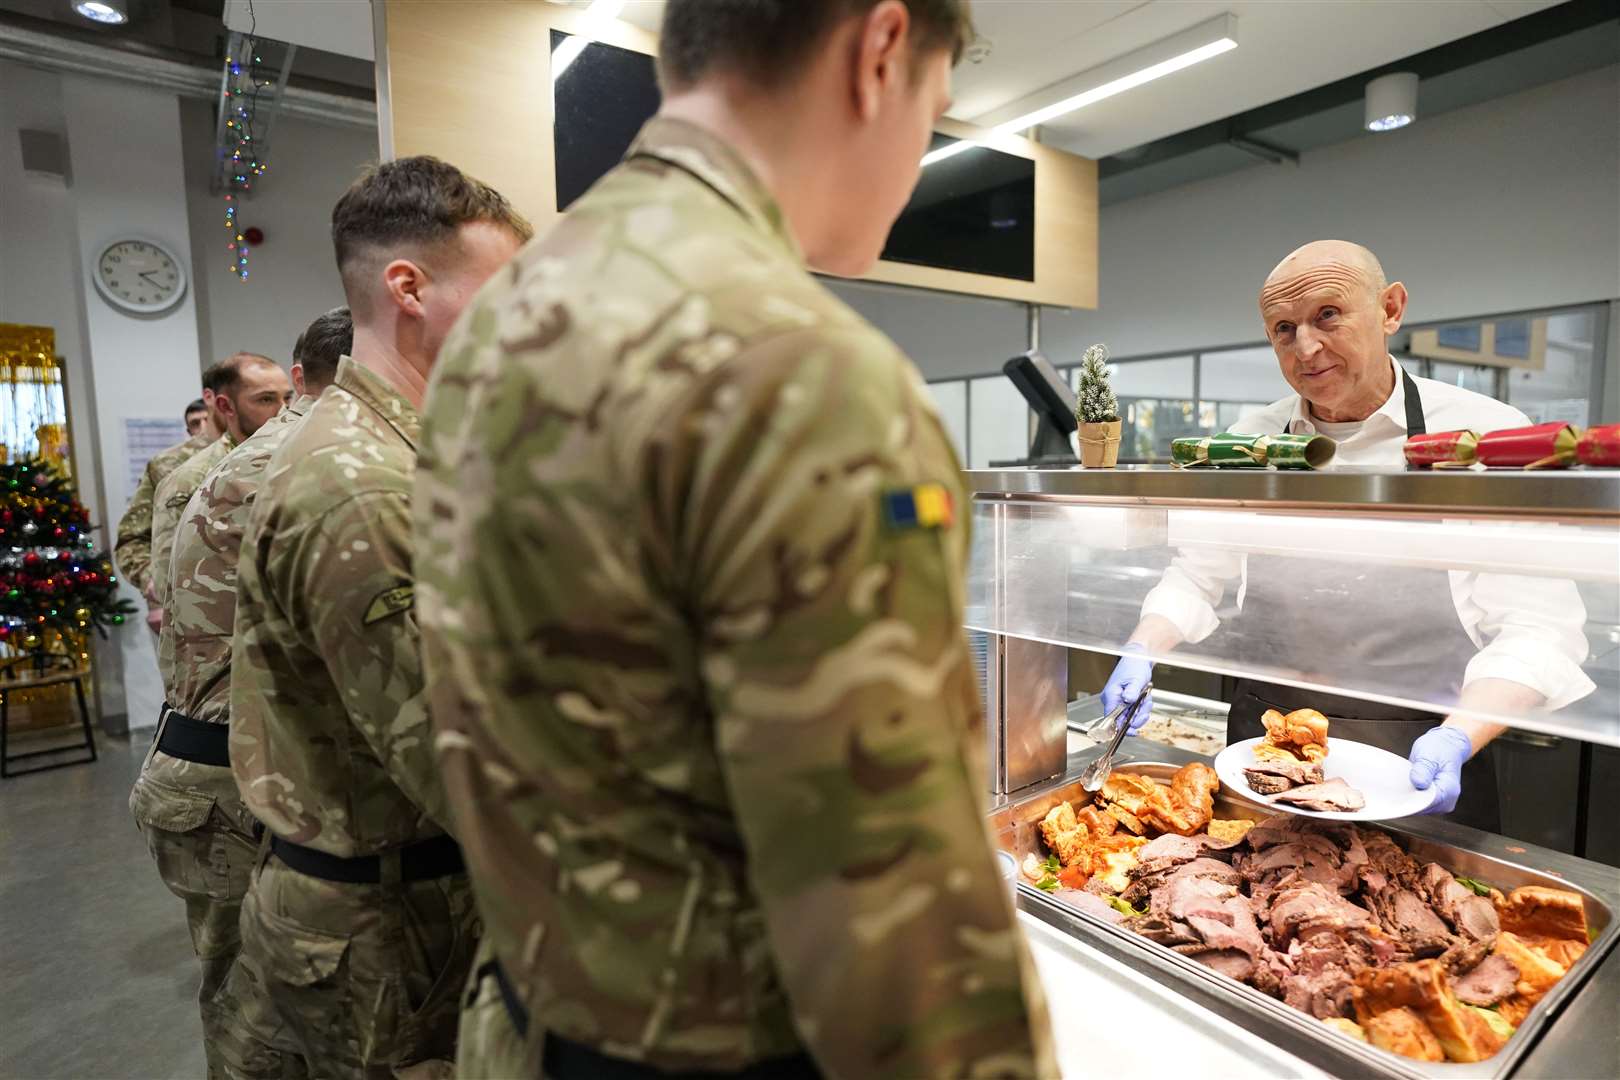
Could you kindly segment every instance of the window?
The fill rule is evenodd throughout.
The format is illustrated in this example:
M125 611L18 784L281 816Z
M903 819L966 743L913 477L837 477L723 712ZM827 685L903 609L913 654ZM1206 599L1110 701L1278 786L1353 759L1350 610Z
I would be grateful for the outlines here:
M1205 433L1228 430L1242 417L1292 393L1281 373L1276 355L1268 345L1255 347L1211 351L1200 354L1199 377L1200 416Z
M929 383L928 389L940 412L943 425L957 454L958 459L964 463L968 462L967 445L968 405L966 380L954 380L949 382Z
M999 374L970 380L969 385L968 443L970 468L988 468L992 462L1022 459L1027 456L1030 442L1030 411L1024 399L1009 379Z

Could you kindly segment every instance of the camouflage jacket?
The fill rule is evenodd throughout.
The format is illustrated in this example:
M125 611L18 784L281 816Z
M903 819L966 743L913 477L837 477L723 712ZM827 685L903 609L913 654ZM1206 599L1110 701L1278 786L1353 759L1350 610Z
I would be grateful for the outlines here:
M145 596L151 584L151 535L156 488L168 475L192 456L210 445L213 440L205 431L180 444L168 448L149 459L127 509L119 521L115 538L114 557L119 572L130 585Z
M211 470L236 447L234 440L226 434L188 459L161 481L155 491L152 510L150 581L152 594L167 614L170 579L170 564L177 530L185 508Z
M185 506L173 540L172 573L159 649L159 664L168 703L181 714L205 723L229 723L230 655L236 600L236 567L244 525L271 454L313 402L301 397L217 464ZM175 758L153 751L147 757L130 803L139 819L156 824L151 815L169 813L168 807L198 806L207 801L219 806L245 831L251 829L252 818L242 803L231 770Z
M225 640L212 648L195 642L198 604L193 599L191 576L183 573L167 585L169 574L154 573L154 591L168 591L163 601L165 616L159 642L158 661L167 703L187 717L221 723L228 722L226 703L230 622L224 624ZM204 821L215 805L244 833L251 831L253 820L239 799L230 770L159 753L155 737L131 793L130 810L139 822L170 831L188 831ZM183 550L182 523L191 520L200 491L206 492L217 476L239 459L224 437L188 459L158 486L153 522L154 542L168 536L168 543L154 543L154 571L168 564L167 549ZM218 702L205 716L210 695ZM225 595L234 605L234 583ZM234 574L235 547L229 552ZM240 540L240 525L233 536ZM173 506L184 498L181 509ZM185 628L192 633L177 636Z
M417 410L378 375L345 356L334 382L271 456L240 547L230 691L230 755L238 787L251 812L279 837L342 857L374 854L440 833L447 814L431 749L413 601L410 506L419 427Z
M725 1069L809 1048L828 1076L1055 1075L1044 1001L986 836L983 717L962 627L967 534L958 462L916 371L895 346L808 275L778 208L744 163L724 144L691 125L655 118L622 163L478 295L443 348L429 392L416 511L424 649L444 779L493 948L540 1028L669 1069Z

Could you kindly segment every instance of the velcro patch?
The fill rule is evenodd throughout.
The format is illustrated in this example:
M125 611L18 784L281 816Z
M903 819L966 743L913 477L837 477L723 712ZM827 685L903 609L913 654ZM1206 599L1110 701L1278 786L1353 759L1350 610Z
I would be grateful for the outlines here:
M909 488L886 491L881 497L885 522L893 529L946 528L954 523L954 503L950 493L943 484L931 483Z
M370 603L363 620L363 625L369 626L383 619L406 611L412 608L414 603L414 584L405 584L386 590L378 594Z

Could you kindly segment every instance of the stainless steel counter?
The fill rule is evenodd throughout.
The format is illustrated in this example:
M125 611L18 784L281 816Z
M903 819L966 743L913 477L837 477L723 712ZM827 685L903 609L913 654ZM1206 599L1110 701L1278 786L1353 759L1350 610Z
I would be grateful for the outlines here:
M1620 470L1573 469L1529 472L1401 471L1344 468L1321 472L1260 469L1178 469L1168 466L1127 466L1114 469L1028 469L972 470L965 472L967 487L979 497L1037 495L1065 498L1165 504L1185 499L1206 507L1215 505L1264 506L1287 502L1291 508L1360 507L1378 511L1449 510L1489 514L1531 514L1538 517L1614 517L1620 510Z

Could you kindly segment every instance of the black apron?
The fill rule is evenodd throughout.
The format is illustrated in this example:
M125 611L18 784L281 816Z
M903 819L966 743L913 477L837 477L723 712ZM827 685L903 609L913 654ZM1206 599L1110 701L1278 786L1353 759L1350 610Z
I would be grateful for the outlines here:
M1263 625L1266 637L1279 642L1315 641L1332 652L1334 668L1357 668L1378 685L1386 675L1390 686L1416 692L1422 701L1456 701L1466 663L1478 650L1458 619L1446 571L1391 569L1373 564L1252 555L1247 560L1246 591L1238 621L1245 631ZM1272 707L1284 713L1309 706L1330 718L1330 736L1368 743L1406 758L1415 739L1442 721L1435 713L1240 678L1234 687L1227 729L1228 744L1264 735L1261 715ZM1489 746L1475 755L1463 769L1461 797L1449 819L1496 834L1501 829L1495 758ZM1408 436L1427 432L1418 387L1402 369ZM1450 612L1452 617L1442 630L1435 630L1435 618L1402 619L1401 612Z

